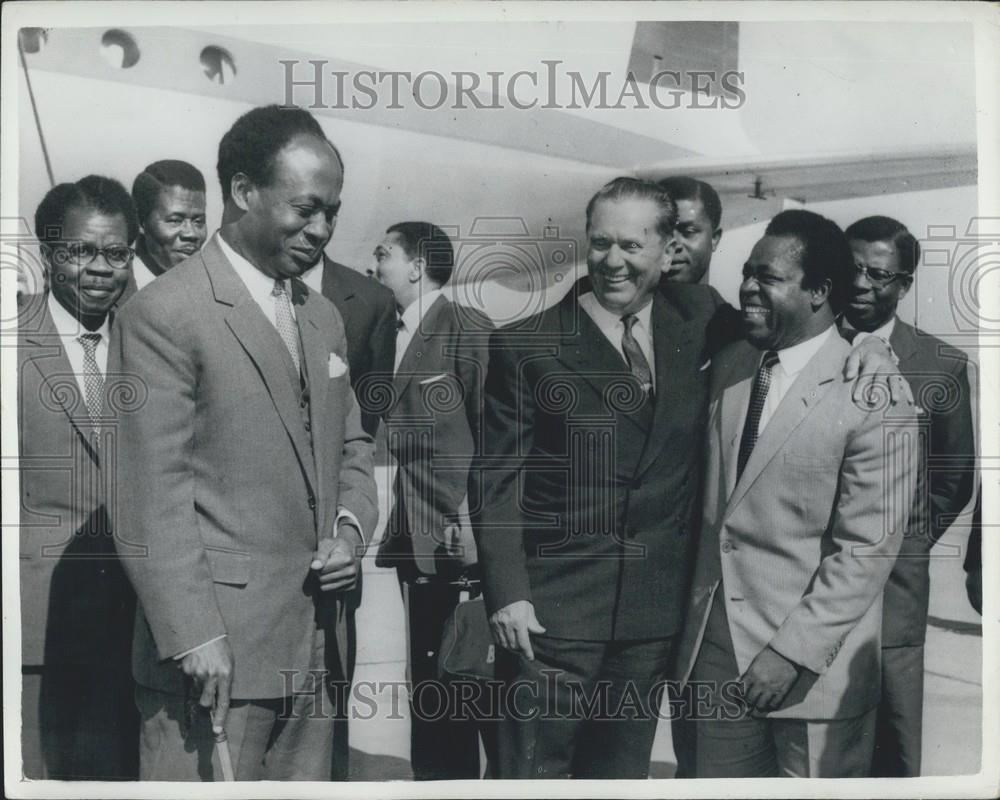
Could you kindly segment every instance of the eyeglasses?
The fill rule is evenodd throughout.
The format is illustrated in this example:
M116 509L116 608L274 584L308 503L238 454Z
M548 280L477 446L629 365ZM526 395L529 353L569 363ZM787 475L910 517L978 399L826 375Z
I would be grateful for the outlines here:
M128 269L135 254L134 248L121 244L113 244L103 248L98 248L91 243L83 242L70 242L54 248L52 258L60 266L70 263L80 267L88 266L96 260L97 256L101 255L110 267L116 269Z
M904 272L894 272L878 268L855 264L854 266L855 272L866 276L870 283L874 286L881 288L887 286L897 279L904 281L908 280L912 277L910 273Z

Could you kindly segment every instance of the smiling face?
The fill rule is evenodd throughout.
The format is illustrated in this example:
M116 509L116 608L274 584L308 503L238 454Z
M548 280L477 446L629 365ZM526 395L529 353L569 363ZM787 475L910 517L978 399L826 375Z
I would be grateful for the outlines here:
M851 239L850 244L856 267L863 267L868 271L867 275L858 269L855 273L850 304L845 308L845 315L852 326L859 331L874 331L886 323L895 315L898 304L908 291L911 281L911 275L901 268L899 254L892 242L882 241L870 242Z
M803 246L795 236L774 236L768 235L757 242L743 269L743 281L740 288L740 298L745 336L750 343L762 350L780 350L790 347L822 332L834 319L826 301L829 289L827 285L819 289L807 289L802 286L804 274L801 264ZM823 313L817 313L822 307Z
M406 309L418 293L416 286L419 280L421 267L419 260L409 257L397 232L391 232L386 234L382 241L373 251L376 264L374 275L381 283L392 291L399 307Z
M162 270L170 269L198 251L204 243L207 235L205 210L206 202L204 192L194 191L178 186L166 186L158 193L156 201L148 216L142 223L142 232L146 251Z
M593 210L588 228L589 245L587 262L594 293L603 307L616 314L623 315L636 312L650 301L658 285L664 260L667 255L671 240L663 237L656 228L662 212L656 202L646 199L627 198L619 200L606 199L598 201Z
M129 265L124 268L112 268L101 253L90 264L82 264L73 252L89 249L85 245L100 249L116 246L129 247L127 222L122 214L107 215L89 208L71 207L66 213L63 223L63 242L43 245L42 252L48 266L50 290L59 304L90 330L100 327L114 303L119 299L127 284Z
M233 177L232 201L245 212L237 224L243 255L268 276L278 279L297 277L316 263L333 233L340 204L343 176L339 161L328 143L312 136L304 135L295 138L275 156L270 185L257 186L242 174Z
M712 256L718 244L722 233L721 229L715 229L701 199L683 199L676 201L678 217L674 232L674 246L665 273L669 280L687 283L699 283L709 268Z

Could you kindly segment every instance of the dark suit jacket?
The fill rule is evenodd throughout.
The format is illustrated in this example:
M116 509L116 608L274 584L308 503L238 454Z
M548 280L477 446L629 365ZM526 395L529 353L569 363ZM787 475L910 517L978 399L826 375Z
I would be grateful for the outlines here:
M899 370L908 379L917 405L924 413L920 414L922 458L911 517L899 556L886 586L882 638L883 646L919 645L925 641L928 610L930 550L971 498L974 485L975 448L966 355L961 351L897 318L890 343L899 360Z
M102 470L102 454L88 438L90 423L86 404L47 308L47 294L23 297L18 320L18 422L20 465L20 564L22 664L27 666L76 665L119 665L127 669L135 598L116 556L104 500L104 481L115 479Z
M384 403L375 389L379 375L391 380L394 362L396 330L395 301L392 292L373 279L324 256L322 294L336 306L342 317L346 334L352 387L355 391L361 410L362 428L374 437Z
M225 632L235 654L234 698L276 698L290 693L281 671L306 675L319 619L337 622L318 634L336 635L342 670L346 671L349 609L342 598L319 597L309 565L320 538L332 536L339 506L354 512L367 536L375 529L377 512L370 437L361 429L359 412L346 375L347 348L342 322L334 306L295 280L292 291L310 400L302 405L298 378L284 343L213 239L200 253L167 272L132 298L119 315L112 340L109 369L134 377L139 394L134 412L119 414L119 504L111 513L123 535L147 547L147 557L125 563L144 611L137 621L134 666L138 683L170 692L181 688L172 658Z
M450 562L443 551L443 532L446 525L468 520L467 489L469 468L473 455L479 450L482 389L485 378L489 337L494 325L477 310L457 306L444 296L438 296L426 312L401 361L392 385L392 404L385 416L389 450L397 461L396 502L377 558L379 566L410 564L426 575L435 575Z
M539 622L555 637L604 641L667 637L679 632L689 583L693 544L698 532L708 378L706 328L722 301L709 287L670 284L654 297L652 315L657 395L652 409L642 406L643 396L621 356L578 304L573 290L556 306L520 324L501 329L493 337L485 392L483 430L484 454L475 461L470 477L474 529L489 613L518 600L532 600Z

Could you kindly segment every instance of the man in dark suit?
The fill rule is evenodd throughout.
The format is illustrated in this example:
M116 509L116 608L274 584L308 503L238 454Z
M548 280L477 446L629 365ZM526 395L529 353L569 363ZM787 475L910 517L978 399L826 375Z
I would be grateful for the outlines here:
M18 320L18 416L21 496L20 563L22 661L22 747L24 776L35 779L127 779L138 774L138 720L132 701L129 654L135 599L115 552L104 497L104 486L115 481L113 453L104 446L109 425L104 409L111 310L126 285L138 226L129 195L119 182L90 175L74 184L60 184L49 191L36 211L35 226L48 276L49 293L23 297ZM135 548L124 547L123 555L136 556Z
M666 674L686 597L693 542L697 534L707 385L706 328L722 301L710 287L660 283L661 265L669 250L676 209L669 195L652 183L621 177L604 186L587 207L588 266L593 292L571 292L556 306L521 323L499 330L494 337L485 392L483 430L484 453L471 470L472 515L490 621L497 642L509 652L497 670L510 683L531 688L507 699L506 714L499 727L499 777L646 778L661 696L658 683Z
M882 699L878 708L875 756L872 769L873 776L912 777L920 775L924 648L928 609L930 550L970 500L974 484L974 440L966 355L943 341L900 320L895 311L911 285L920 256L919 243L899 221L877 215L857 221L846 229L856 266L853 297L844 312L847 326L887 340L897 357L900 372L909 380L919 411L922 456L914 505L898 559L886 585L882 634Z
M119 418L120 481L116 522L123 535L147 548L147 556L126 563L142 608L136 626L134 665L141 725L141 778L149 780L217 780L224 774L212 737L225 730L237 779L329 780L336 722L343 701L358 561L377 521L371 438L364 433L348 377L346 336L336 307L296 279L318 259L339 209L343 170L339 154L308 111L270 105L251 110L238 119L220 142L218 169L225 205L222 228L203 251L154 281L123 308L112 341L111 362L146 395L141 410Z
M438 676L438 654L446 620L458 603L460 590L450 583L476 564L476 552L468 516L468 470L473 455L479 450L482 391L491 321L476 310L456 304L442 293L455 268L452 244L443 230L428 222L401 222L390 227L374 252L377 278L393 292L400 314L396 343L397 361L391 392L392 400L385 417L389 448L397 463L394 507L377 557L379 566L395 566L407 602L411 691L411 764L416 780L476 778L480 776L477 725L470 715L458 720L455 707L440 708L440 693L427 684Z

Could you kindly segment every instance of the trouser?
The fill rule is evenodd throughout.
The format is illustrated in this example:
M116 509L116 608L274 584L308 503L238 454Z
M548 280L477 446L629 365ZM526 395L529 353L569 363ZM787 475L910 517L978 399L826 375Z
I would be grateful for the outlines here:
M327 781L331 779L335 722L338 716L339 704L346 701L347 693L324 677L322 637L318 637L310 669L318 672L312 691L281 698L233 699L225 724L227 743L236 780L300 780ZM193 691L187 697L140 686L136 687L136 701L141 717L140 756L140 780L199 781L223 781L223 776L209 711L197 704L198 693Z
M129 670L94 666L22 666L22 754L24 776L31 779L100 780L135 780L139 772L138 746L139 736L139 720L132 698L134 684Z
M881 651L882 659L882 693L876 716L875 749L872 767L872 777L916 777L920 775L921 759L924 674L924 645L883 647Z
M472 708L459 706L458 699L462 696L459 677L440 674L439 651L446 621L460 601L460 589L446 579L435 577L418 577L412 569L399 568L398 575L407 613L411 731L410 760L415 780L479 779L481 773L478 736L482 734L487 753L491 753L495 725L485 720Z
M498 675L505 683L503 715L499 724L497 778L647 778L666 675L674 644L674 638L618 642L567 640L544 636L531 636L534 660L503 651L497 658Z

